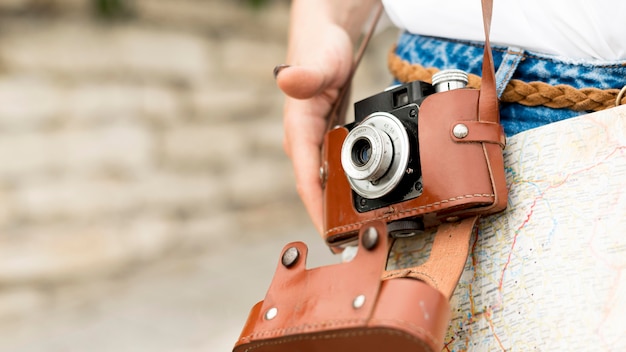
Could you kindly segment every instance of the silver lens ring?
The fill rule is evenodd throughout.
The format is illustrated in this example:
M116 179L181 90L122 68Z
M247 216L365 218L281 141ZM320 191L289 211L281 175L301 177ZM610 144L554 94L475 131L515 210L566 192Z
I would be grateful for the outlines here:
M344 170L348 177L354 179L359 180L376 181L387 172L391 163L393 155L393 147L389 136L369 125L359 125L352 130L345 140L342 146L341 159Z
M356 127L350 132L344 141L341 154L342 165L353 190L362 197L371 199L381 197L391 192L398 184L404 176L410 154L410 148L408 136L404 126L394 115L384 112L377 112L368 116ZM390 162L387 167L383 167L385 163L381 162L375 173L369 170L370 175L375 175L379 178L368 177L364 178L351 177L356 174L352 157L355 144L363 135L364 131L373 131L383 139L388 138L391 145L390 150L386 146L378 150L389 151L391 155L380 156L381 160L387 160L390 156ZM370 160L375 158L373 147Z

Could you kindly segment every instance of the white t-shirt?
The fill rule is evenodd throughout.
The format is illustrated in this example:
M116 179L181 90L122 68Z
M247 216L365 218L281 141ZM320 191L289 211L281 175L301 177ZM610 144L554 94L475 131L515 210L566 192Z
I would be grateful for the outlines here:
M490 39L493 44L518 47L528 50L572 58L591 59L610 61L626 59L626 1L616 0L494 0ZM439 37L478 41L484 41L481 6L480 0L383 0L388 15L395 25L412 33Z

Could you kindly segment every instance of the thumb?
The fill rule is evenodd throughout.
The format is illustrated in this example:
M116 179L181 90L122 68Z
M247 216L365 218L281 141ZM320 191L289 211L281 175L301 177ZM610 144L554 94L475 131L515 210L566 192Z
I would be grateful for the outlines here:
M276 81L278 86L287 96L298 99L307 99L317 95L324 90L329 87L330 77L330 72L325 72L321 69L317 67L305 66L289 66L280 70L276 77Z
M325 88L325 80L324 73L319 68L302 66L289 66L280 71L276 78L277 85L286 95L298 99L306 99L315 96Z

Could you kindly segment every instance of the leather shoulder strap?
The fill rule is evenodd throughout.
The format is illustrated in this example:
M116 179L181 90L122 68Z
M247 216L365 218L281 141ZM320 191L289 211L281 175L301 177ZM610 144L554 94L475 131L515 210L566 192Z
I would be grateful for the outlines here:
M381 1L376 8L372 22L366 34L361 41L355 56L351 70L345 84L341 88L337 98L327 118L327 131L328 131L336 126L345 124L345 117L349 101L349 93L352 79L368 45L375 31L376 27L383 12L384 8Z
M489 37L492 16L493 0L481 0L485 38L484 53L482 69L482 82L480 90L479 107L479 120L499 123L498 101L496 92L495 71ZM376 10L373 20L366 34L363 38L356 54L352 69L346 81L346 83L340 90L338 97L333 106L327 118L327 131L344 123L345 115L348 106L350 85L353 77L369 42L374 32L384 8L381 2Z
M426 262L417 266L384 271L383 280L399 278L412 278L425 282L437 290L446 298L450 299L456 287L465 267L468 256L471 237L476 229L478 216L474 216L452 223L444 223L437 228L430 254Z
M490 37L490 31L492 15L493 0L482 0L482 8L485 39L482 70L482 83L480 88L479 107L479 120L483 121L499 123L498 99L497 98L495 76L495 71L489 37Z

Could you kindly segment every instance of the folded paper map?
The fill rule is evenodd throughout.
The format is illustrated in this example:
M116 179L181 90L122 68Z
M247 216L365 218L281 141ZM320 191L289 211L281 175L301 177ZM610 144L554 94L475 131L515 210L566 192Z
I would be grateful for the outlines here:
M626 106L623 106L555 123L521 133L508 139L504 153L509 196L508 210L481 220L479 233L473 238L468 262L452 299L453 313L444 351L562 351L569 350L626 351ZM432 238L424 237L398 240L390 254L389 269L413 266L426 258Z

